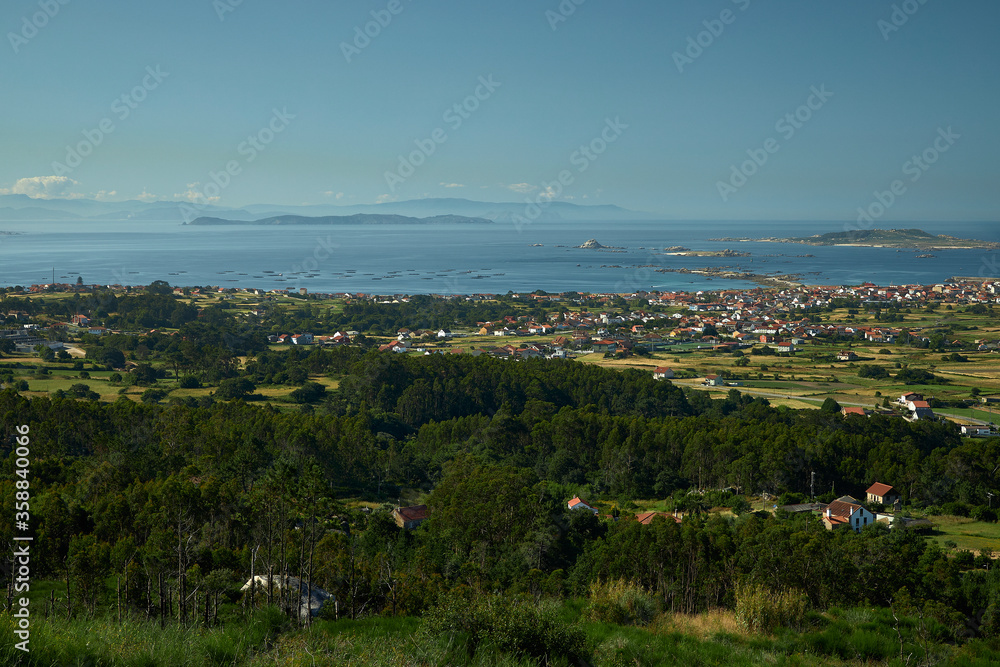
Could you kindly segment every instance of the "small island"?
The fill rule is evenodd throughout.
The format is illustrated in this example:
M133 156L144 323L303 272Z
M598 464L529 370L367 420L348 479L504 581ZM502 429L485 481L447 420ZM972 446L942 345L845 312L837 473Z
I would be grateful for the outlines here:
M602 245L594 238L588 240L581 245L574 247L580 249L607 250L622 250L623 248L619 247Z
M1000 249L1000 243L969 239L963 239L947 235L934 235L919 229L871 229L869 230L855 230L814 235L807 237L743 239L755 242L792 243L819 246L834 246L904 248L922 250L955 249Z
M689 257L714 257L727 258L750 257L752 253L736 251L729 249L719 251L693 250L687 249L680 251L667 249L666 255Z

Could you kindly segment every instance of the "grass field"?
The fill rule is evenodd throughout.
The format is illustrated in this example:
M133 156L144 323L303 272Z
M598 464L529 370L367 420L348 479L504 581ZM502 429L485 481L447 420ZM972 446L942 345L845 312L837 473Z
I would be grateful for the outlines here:
M986 523L976 521L970 518L950 516L932 516L928 518L934 523L935 528L930 538L944 548L947 541L952 541L958 544L956 548L972 551L977 554L983 550L988 550L1000 552L1000 523Z

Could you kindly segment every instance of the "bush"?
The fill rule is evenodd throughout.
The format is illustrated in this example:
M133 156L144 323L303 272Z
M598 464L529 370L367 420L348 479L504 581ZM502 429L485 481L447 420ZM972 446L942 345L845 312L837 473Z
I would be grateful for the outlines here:
M769 633L778 627L790 627L796 630L801 624L806 612L806 598L801 592L786 590L779 592L772 591L758 584L745 584L738 584L735 591L737 620L741 627L749 632L762 633Z
M862 365L859 369L858 376L862 378L881 379L888 378L889 374L887 370L881 366L871 365Z
M167 396L167 392L161 389L151 388L143 392L140 400L144 403L157 403Z
M290 397L295 403L311 403L324 397L326 393L326 388L321 384L313 382L307 382L301 387L291 392Z
M199 381L197 377L192 375L185 375L180 379L179 384L180 387L185 389L198 388L201 386Z
M251 381L245 378L224 379L215 394L216 398L227 399L237 399L244 398L251 394L255 391L256 387Z
M785 492L780 495L777 504L780 506L805 503L807 500L806 494L793 492Z
M470 654L482 645L488 645L500 651L520 653L548 661L562 657L581 662L586 654L586 634L577 626L560 620L552 603L537 604L526 599L506 594L495 594L466 596L456 593L448 593L423 615L424 630L434 636L464 634L468 639Z
M642 587L624 580L606 582L595 582L589 586L590 603L585 612L588 618L596 621L621 625L646 625L660 612L655 598Z
M985 506L979 505L972 508L970 516L976 520L982 522L995 523L997 520L997 515L995 511Z
M942 505L942 512L947 515L964 517L968 517L970 512L970 508L968 504L959 501L949 502Z
M735 515L741 515L751 511L752 508L750 502L743 496L738 496L732 501L731 508Z

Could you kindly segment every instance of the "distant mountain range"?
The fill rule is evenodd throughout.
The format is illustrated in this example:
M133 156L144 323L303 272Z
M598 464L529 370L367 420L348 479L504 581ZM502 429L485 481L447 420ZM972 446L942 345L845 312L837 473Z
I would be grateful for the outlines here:
M356 214L348 216L323 216L313 217L293 215L270 217L252 221L234 220L211 217L200 217L187 224L196 225L323 225L346 224L429 224L433 223L468 224L492 224L493 221L483 218L478 218L450 215L442 215L423 218L389 214Z
M485 219L496 222L513 222L526 220L559 221L609 221L659 219L663 216L629 210L613 205L583 205L557 201L540 203L537 207L515 202L483 202L457 198L432 198L373 204L343 205L327 204L300 206L289 206L262 204L237 208L172 201L145 202L136 200L113 202L84 199L37 199L22 195L0 195L0 221L56 220L103 221L127 220L190 223L201 217L215 217L230 221L257 222L263 219L296 216L312 217L351 216L360 214L393 215L424 219L437 216L454 216Z

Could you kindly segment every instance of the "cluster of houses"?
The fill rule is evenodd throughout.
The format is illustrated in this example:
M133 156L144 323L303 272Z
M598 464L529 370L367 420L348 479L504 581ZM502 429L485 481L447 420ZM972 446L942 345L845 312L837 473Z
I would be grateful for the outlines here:
M359 332L343 332L337 331L333 335L315 336L311 333L307 332L295 334L268 335L268 340L270 343L295 345L319 345L325 347L329 347L350 344L352 337Z
M901 494L890 485L876 481L867 489L864 503L849 495L842 496L828 504L818 503L808 503L783 506L779 509L794 513L801 512L809 512L819 515L824 526L829 530L847 529L859 532L868 526L878 522L889 523L900 521L904 526L913 528L931 525L927 521L910 519L900 516L901 508ZM872 512L865 504L876 505L891 509L892 513Z

